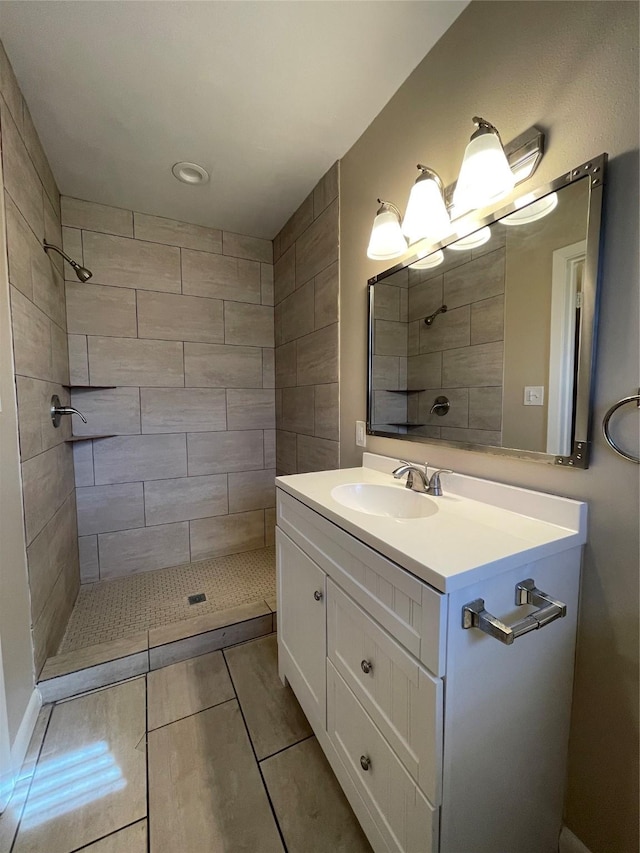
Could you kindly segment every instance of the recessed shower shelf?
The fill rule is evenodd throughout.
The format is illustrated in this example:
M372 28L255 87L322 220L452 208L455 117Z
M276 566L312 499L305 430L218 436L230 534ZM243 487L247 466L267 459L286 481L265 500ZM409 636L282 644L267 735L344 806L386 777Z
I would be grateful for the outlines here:
M114 437L116 437L115 434L102 434L98 435L72 436L64 441L67 443L73 443L92 440L104 439Z

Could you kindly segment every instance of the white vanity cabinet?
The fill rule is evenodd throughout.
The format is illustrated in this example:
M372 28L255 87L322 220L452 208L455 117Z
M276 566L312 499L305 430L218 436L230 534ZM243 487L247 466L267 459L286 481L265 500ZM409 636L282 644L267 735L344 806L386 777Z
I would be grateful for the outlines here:
M441 580L442 590L403 567L384 535L384 523L373 523L369 532L357 513L339 510L314 487L324 477L326 487L358 476L375 480L378 475L354 471L280 477L277 506L278 635L280 677L293 688L334 771L376 853L556 853L561 823L572 682L582 531L556 527L505 511L513 534L522 540L521 552ZM485 608L510 625L536 611L534 605L515 605L516 585L528 579L566 605L566 615L505 645L477 628L463 628L462 608L483 598ZM478 508L459 499L453 511L462 513L462 529L473 533ZM434 533L424 540L426 549L439 547ZM440 525L451 533L443 503ZM478 533L474 539L480 552L487 547ZM584 525L584 513L577 512L578 528Z

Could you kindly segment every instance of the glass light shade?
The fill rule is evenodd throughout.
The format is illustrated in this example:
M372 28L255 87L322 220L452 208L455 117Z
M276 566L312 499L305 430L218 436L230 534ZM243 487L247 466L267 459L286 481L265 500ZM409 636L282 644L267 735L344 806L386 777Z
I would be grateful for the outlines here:
M411 190L402 227L403 232L411 244L421 239L425 238L435 243L451 232L450 219L444 201L441 188L433 178L421 176L414 184Z
M402 232L398 215L392 210L383 206L374 219L367 255L372 260L387 260L403 255L407 248L407 244Z
M421 258L417 261L410 265L412 269L428 269L438 267L444 260L444 253L440 250Z
M491 237L491 229L487 226L451 244L446 248L458 251L462 251L472 249L484 245Z
M467 146L453 197L453 205L461 210L484 207L512 190L515 185L515 178L511 170L501 142L497 134L493 132L485 132L474 136Z
M552 193L538 200L527 205L500 220L505 224L509 226L525 225L536 221L550 214L556 207L558 203L558 198L557 193Z

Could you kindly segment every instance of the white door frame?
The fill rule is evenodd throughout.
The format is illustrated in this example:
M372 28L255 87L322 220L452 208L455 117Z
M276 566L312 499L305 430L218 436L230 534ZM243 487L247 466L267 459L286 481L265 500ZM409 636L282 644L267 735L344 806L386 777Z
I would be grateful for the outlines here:
M571 455L571 434L575 352L575 333L577 282L579 266L586 258L586 239L554 251L552 255L552 280L550 326L550 345L547 416L547 453L565 456Z
M2 650L0 637L0 815L5 810L11 796L15 782L12 760L4 677L2 662Z

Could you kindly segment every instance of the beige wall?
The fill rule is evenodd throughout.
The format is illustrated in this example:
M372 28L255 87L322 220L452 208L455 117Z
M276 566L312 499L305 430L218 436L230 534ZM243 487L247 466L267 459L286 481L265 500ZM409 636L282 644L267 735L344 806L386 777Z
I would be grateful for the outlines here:
M56 651L75 600L79 583L78 556L75 528L75 504L72 451L64 441L70 434L69 422L54 430L49 414L51 396L56 393L64 404L70 397L65 385L69 382L62 260L58 255L47 256L41 246L43 238L59 246L61 242L59 192L7 59L3 54L2 100L0 109L4 195L15 373L17 392L24 521L27 549L33 638L36 672L40 670L46 658Z
M75 435L115 435L108 439L79 442L74 445L82 582L89 582L263 547L273 541L274 513L275 435L272 242L63 197L62 210L65 249L94 272L89 283L79 283L68 265L65 270L71 377L72 385L117 386L107 390L74 390L71 402L89 418L87 426L74 418Z
M605 150L610 156L605 205L602 293L594 415L597 428L608 405L638 388L638 8L636 3L544 2L472 2L341 161L341 354L343 367L340 378L342 466L358 464L361 452L354 443L354 421L366 417L366 280L385 267L366 258L366 248L378 196L405 205L417 162L426 162L439 171L446 185L456 178L474 114L481 113L509 140L535 123L547 131L547 152L532 183L541 184ZM623 853L638 849L638 468L612 454L595 428L592 463L588 471L572 471L425 444L422 448L392 439L367 438L370 451L421 460L467 473L578 498L589 502L589 540L585 552L581 611L565 821L594 853ZM631 413L620 425L620 440L637 441L637 413Z
M556 209L543 219L523 227L507 227L506 256L505 349L503 445L507 447L544 452L547 446L547 426L549 391L549 358L553 252L586 239L588 202L588 180L581 180L562 189ZM539 386L545 387L544 406L523 406L524 386Z
M338 299L339 295L338 240L339 214L339 166L337 162L323 177L274 239L275 283L275 298L277 465L278 474L291 474L339 467L339 411L338 388L339 348Z
M14 379L9 288L6 249L4 205L0 199L0 239L2 243L0 256L0 533L0 668L5 690L9 744L13 744L33 690L34 682L30 605L23 520L19 448L17 434L17 405ZM17 87L3 49L0 44L0 87L4 96L10 84L17 94ZM0 110L6 107L3 99ZM5 698L0 694L0 704Z

